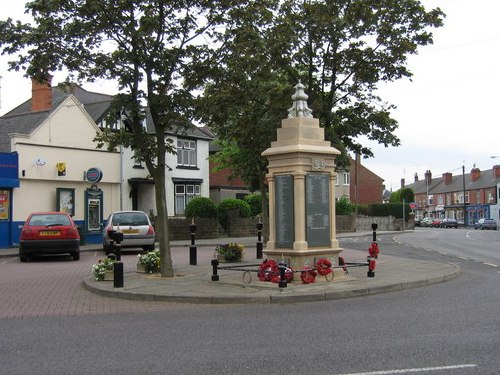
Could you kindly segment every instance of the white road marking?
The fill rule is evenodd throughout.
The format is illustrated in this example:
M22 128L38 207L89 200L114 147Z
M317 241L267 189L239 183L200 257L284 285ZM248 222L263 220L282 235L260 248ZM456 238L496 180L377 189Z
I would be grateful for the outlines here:
M482 264L493 267L498 267L498 265L490 263L483 262L485 263Z
M469 260L469 258L458 256L459 259L465 260Z
M338 374L336 375L380 375L401 374L405 374L422 372L439 371L459 369L477 367L477 364L463 364L461 365L455 365L434 367L420 368L398 369L367 372L354 373Z

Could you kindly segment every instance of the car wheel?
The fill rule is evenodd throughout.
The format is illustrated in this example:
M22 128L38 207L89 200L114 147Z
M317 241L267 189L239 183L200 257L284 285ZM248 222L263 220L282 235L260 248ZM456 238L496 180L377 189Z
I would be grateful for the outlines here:
M149 246L144 246L143 249L145 251L154 251L155 249L155 245L147 245Z
M21 246L19 248L19 254L20 262L24 262L23 263L28 261L28 257L24 252Z
M78 250L77 252L73 252L72 255L74 261L78 261L80 258L80 253Z

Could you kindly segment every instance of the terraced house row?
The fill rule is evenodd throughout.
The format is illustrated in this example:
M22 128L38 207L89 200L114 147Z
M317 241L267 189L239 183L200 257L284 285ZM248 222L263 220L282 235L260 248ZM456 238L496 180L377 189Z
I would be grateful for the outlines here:
M415 218L420 219L424 217L439 218L453 218L467 225L472 225L481 218L491 218L500 223L500 204L499 200L500 190L500 165L494 165L491 170L482 171L478 168L474 168L469 172L456 175L448 172L437 178L433 178L430 170L426 171L423 181L419 179L416 173L413 183L406 185L402 179L402 186L412 188L415 194Z

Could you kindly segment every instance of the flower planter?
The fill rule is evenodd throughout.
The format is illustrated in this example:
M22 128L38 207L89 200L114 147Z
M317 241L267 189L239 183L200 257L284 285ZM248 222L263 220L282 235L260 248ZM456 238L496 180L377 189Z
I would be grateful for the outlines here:
M145 264L137 263L137 265L136 272L141 273L146 273L146 266Z
M217 254L217 259L219 262L220 263L233 263L242 262L243 258L241 258L230 260L226 260L226 258L221 254Z
M112 270L107 270L109 271L105 271L103 281L113 281L114 279L114 271Z

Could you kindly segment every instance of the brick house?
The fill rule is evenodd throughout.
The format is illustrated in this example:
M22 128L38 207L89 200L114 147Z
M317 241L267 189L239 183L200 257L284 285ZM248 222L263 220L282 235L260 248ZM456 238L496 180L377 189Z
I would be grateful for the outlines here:
M498 200L500 185L500 165L496 165L490 170L482 171L478 168L474 168L469 172L454 176L449 172L443 173L441 177L433 178L430 170L426 171L423 180L419 180L416 173L413 183L405 186L414 189L416 206L415 210L416 218L430 217L445 218L454 218L469 225L484 217L499 220L500 207Z

